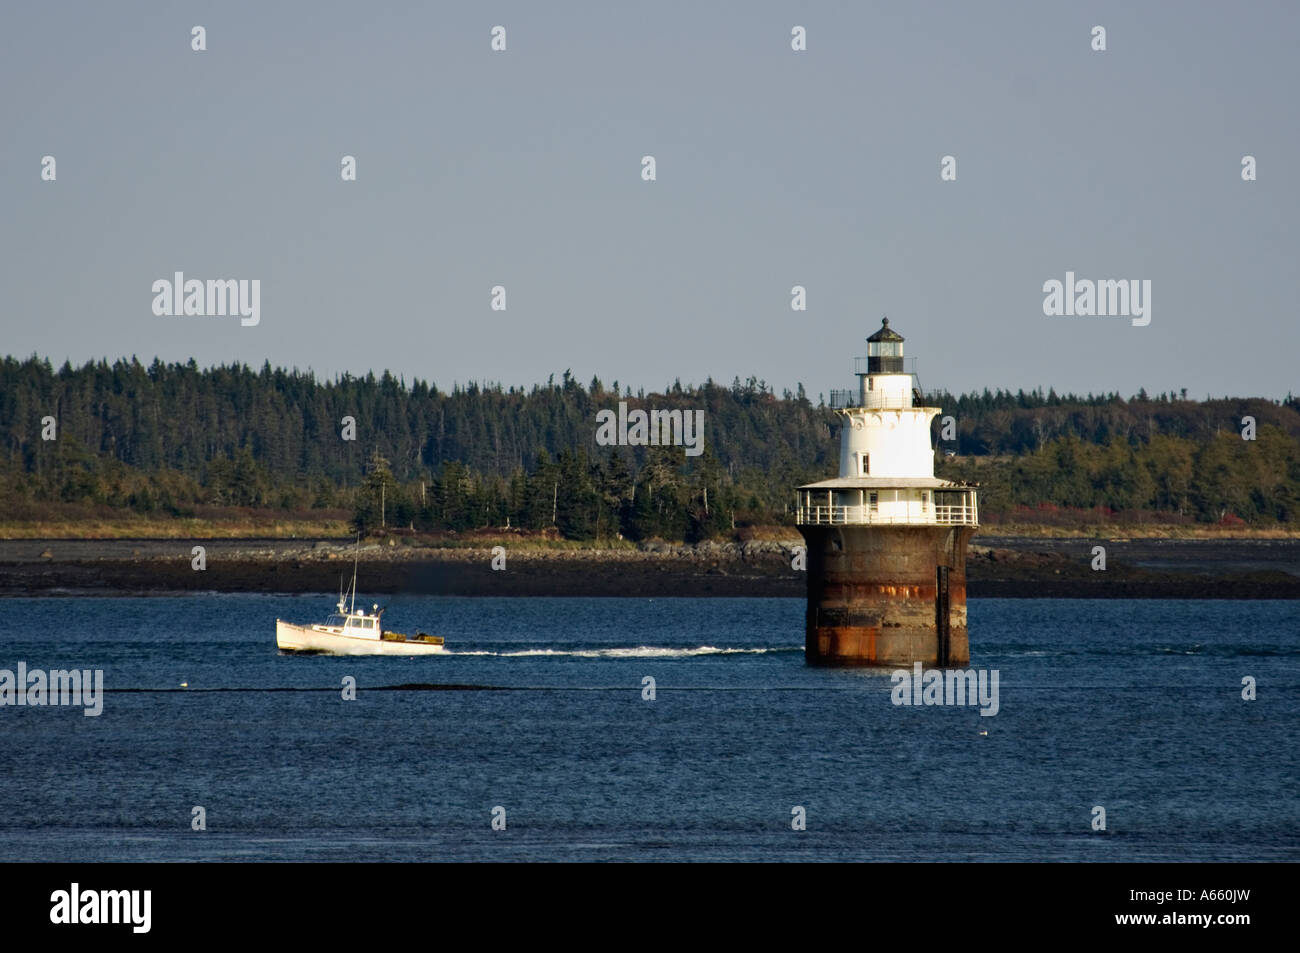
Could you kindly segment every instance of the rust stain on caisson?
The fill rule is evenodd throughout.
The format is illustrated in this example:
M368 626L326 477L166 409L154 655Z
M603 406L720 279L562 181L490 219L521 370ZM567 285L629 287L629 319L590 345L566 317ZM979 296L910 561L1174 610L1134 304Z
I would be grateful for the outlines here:
M942 565L947 573L947 665L961 666L969 663L965 589L965 544L974 531L973 527L886 527L836 527L834 531L844 548L828 554L816 545L826 528L804 525L801 530L809 542L809 552L819 554L809 562L806 658L811 665L911 665L915 660L931 666L939 663L941 641L937 622L939 588L935 580ZM902 553L907 559L868 558L857 573L844 571L852 556L895 557ZM957 546L951 544L949 537L957 533Z

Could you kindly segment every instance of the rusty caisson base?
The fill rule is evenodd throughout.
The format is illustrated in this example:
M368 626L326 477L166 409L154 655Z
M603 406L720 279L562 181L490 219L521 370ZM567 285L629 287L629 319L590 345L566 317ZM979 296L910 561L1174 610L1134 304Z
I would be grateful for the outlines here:
M813 665L910 667L915 661L929 667L966 667L969 663L966 599L966 550L975 526L920 525L875 526L803 525L799 527L807 543L806 663Z

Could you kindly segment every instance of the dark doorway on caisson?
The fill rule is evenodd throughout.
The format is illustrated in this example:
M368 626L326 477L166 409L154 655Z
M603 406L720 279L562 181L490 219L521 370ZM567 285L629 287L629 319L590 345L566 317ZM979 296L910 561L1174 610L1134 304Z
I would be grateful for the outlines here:
M938 667L948 667L950 663L950 626L949 567L941 565L937 570L936 601L937 663Z

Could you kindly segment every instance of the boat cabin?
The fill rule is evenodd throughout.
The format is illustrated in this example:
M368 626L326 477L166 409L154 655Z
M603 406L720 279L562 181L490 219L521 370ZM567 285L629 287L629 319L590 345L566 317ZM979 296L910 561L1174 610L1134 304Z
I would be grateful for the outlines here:
M331 614L323 625L312 625L313 629L347 637L380 640L382 632L382 612L376 603L372 607L372 614L367 614L364 609L358 612L345 611L344 603L339 601L336 614Z

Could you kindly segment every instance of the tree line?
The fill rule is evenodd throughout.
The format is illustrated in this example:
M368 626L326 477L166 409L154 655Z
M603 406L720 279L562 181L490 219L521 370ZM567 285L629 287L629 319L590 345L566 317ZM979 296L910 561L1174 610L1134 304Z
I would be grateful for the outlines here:
M181 516L201 506L350 510L359 528L466 529L509 526L530 529L554 527L567 538L703 538L753 523L790 523L793 486L835 475L839 456L835 413L799 388L778 394L760 379L684 386L678 381L651 395L594 378L584 386L569 373L530 388L472 383L442 391L434 383L373 374L318 380L310 371L224 366L118 360L55 368L45 359L0 360L0 500L90 504ZM1300 401L1230 398L1191 400L1184 391L1130 396L987 391L977 394L930 393L925 401L954 419L934 423L940 475L982 483L981 512L994 517L1025 507L1102 508L1200 521L1295 522L1300 494ZM705 453L687 458L680 447L598 447L595 413L621 401L635 409L705 410ZM1241 438L1246 416L1255 419L1254 440ZM56 421L56 439L41 438L49 417Z

